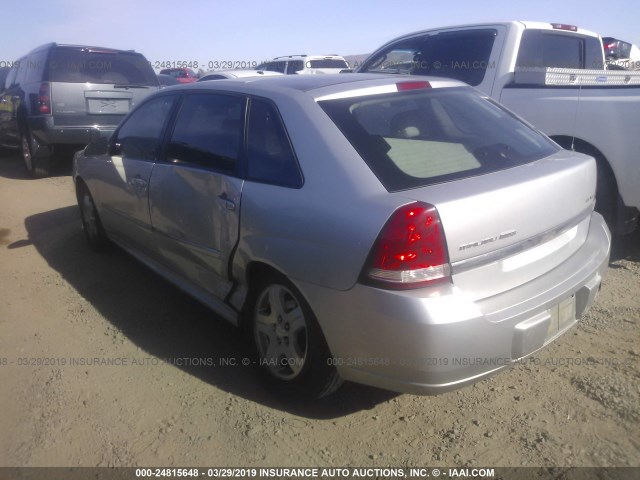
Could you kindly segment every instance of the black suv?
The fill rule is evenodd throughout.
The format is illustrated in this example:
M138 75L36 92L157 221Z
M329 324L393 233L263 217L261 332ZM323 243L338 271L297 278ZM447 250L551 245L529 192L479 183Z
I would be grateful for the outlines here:
M129 110L146 96L159 88L158 80L148 61L140 53L97 47L66 45L51 43L37 48L14 63L0 89L0 145L21 148L26 168L33 177L40 177L49 175L54 152L65 148L78 149L88 143L94 129L108 133L113 130Z

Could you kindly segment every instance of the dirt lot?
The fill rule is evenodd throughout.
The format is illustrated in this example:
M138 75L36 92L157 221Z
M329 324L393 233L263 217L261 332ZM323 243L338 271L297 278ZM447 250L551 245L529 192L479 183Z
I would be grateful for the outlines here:
M49 179L27 180L18 156L10 155L0 159L0 410L0 466L465 466L640 466L640 234L625 238L616 245L609 274L594 308L573 330L530 361L463 390L434 397L403 395L348 384L336 395L316 404L300 405L284 403L264 393L252 368L240 365L245 351L238 332L119 250L99 256L88 249L82 233L68 169ZM237 359L238 365L209 367L183 365L188 358Z

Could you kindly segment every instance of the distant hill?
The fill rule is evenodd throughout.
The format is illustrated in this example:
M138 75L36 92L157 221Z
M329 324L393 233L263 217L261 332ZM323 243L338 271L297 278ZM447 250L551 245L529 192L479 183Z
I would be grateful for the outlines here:
M360 54L356 55L343 55L343 57L348 63L350 67L351 68L355 68L361 65L363 62L370 54Z

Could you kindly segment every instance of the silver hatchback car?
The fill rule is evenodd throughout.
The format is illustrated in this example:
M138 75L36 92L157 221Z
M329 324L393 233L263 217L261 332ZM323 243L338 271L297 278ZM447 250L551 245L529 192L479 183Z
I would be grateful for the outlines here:
M537 351L570 328L591 305L607 270L611 237L601 216L593 211L597 169L591 157L563 150L534 128L464 84L448 79L363 74L326 76L290 76L199 83L166 89L147 98L123 120L110 139L98 139L75 156L73 175L84 228L90 245L100 250L111 240L235 325L246 328L257 352L256 362L277 390L296 396L321 397L348 380L402 392L433 394L470 384Z

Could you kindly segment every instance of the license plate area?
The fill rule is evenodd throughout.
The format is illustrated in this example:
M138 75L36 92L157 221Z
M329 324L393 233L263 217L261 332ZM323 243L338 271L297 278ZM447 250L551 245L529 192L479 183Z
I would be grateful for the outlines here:
M87 98L87 110L89 114L115 114L122 115L128 113L130 106L130 99L120 98L121 99L107 98Z
M576 321L576 309L575 294L551 308L549 312L551 317L546 336L545 343L552 339L569 327Z

